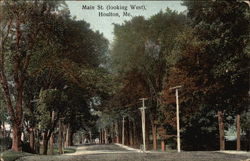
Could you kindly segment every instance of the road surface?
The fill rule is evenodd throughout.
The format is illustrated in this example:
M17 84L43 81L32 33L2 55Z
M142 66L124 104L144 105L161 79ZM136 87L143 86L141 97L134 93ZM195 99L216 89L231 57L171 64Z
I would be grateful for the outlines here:
M250 153L240 154L229 154L218 152L183 152L179 153L175 152L154 152L146 153L138 152L138 150L129 150L113 144L108 144L106 145L85 145L77 146L76 152L70 154L51 156L45 156L41 155L35 156L30 156L21 158L17 161L246 161L250 161Z

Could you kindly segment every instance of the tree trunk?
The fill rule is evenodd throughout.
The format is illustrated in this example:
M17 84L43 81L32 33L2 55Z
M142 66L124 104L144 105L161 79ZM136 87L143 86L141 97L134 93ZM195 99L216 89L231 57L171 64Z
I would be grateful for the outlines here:
M247 143L247 151L250 151L250 131L248 130L246 131Z
M63 137L62 138L63 139L63 149L65 148L66 145L66 138L68 137L66 135L67 135L67 128L66 125L63 125ZM64 150L63 151L64 151Z
M49 148L50 146L49 154L52 155L54 154L54 135L52 132L50 139L50 145Z
M13 136L12 140L13 138L12 145L12 150L16 151L20 151L22 150L21 143L22 124L22 117L23 113L22 108L22 85L20 84L16 84L17 86L17 94L18 92L17 96L16 111L16 115L14 121L12 121L13 125L12 124L13 128Z
M102 143L102 129L100 129L99 136L99 143Z
M161 140L161 149L164 153L165 149L165 141L163 140Z
M70 130L69 139L69 146L73 146L74 145L73 140L74 133L71 131Z
M118 143L122 144L123 132L122 128L123 130L122 126L123 128L123 124L121 120L119 123L120 124L119 128L119 132L120 136L119 134L119 140L120 142Z
M133 125L132 121L129 120L129 145L132 146L134 145L133 138Z
M48 143L49 139L47 135L47 132L43 134L43 155L47 155L48 147Z
M21 125L14 124L13 127L13 129L12 133L13 131L12 144L12 150L16 151L17 152L18 152L22 150L21 145Z
M114 123L112 123L112 143L116 143L116 124Z
M225 145L224 130L224 122L223 115L222 111L218 111L218 117L219 131L219 138L220 146L220 150L225 150Z
M105 144L105 139L106 141L105 136L105 129L103 129L102 132L102 143Z
M66 136L65 143L65 147L71 146L70 145L69 140L70 142L70 137L71 133L70 124L68 124L66 131Z
M152 129L153 143L153 150L157 150L157 128L155 124L153 122L152 124Z
M116 122L116 128L115 126L116 134L116 143L117 143L121 142L119 140L119 124L120 123Z
M36 152L35 151L35 142L34 129L32 128L30 128L29 133L29 145L32 153Z
M36 133L35 131L36 135L35 144L35 152L36 154L40 154L40 137L38 129L36 129Z
M136 131L137 137L137 144L140 149L140 145L143 144L143 140L142 131L141 132L142 126L141 128L142 124L138 122L137 124L138 128L136 129L137 133Z
M150 121L151 120L147 119L145 121L146 126L145 124L145 135L146 149L147 151L149 149L150 139Z
M107 138L107 128L105 128L104 131L104 143L107 144L108 143Z
M14 107L12 103L11 96L8 84L8 82L5 75L4 68L2 65L0 68L0 82L2 86L3 91L4 99L6 103L8 112L10 117L10 119L12 126L13 137L12 140L12 150L16 151L20 151L22 150L21 145L21 130L22 126L21 122L22 118L22 102L20 102L20 98L17 98L16 110L15 112ZM18 91L18 96L20 96L20 91ZM0 60L4 62L3 58Z
M129 130L130 132L129 127L129 120L127 119L125 119L125 145L129 146L129 138L130 140L129 134Z
M92 137L92 133L93 132L89 131L89 139L90 143L93 143Z
M133 122L133 138L135 147L137 144L138 146L138 139L136 129L136 124L137 123Z
M58 146L59 154L63 154L63 131L62 127L63 129L62 124L61 118L59 121L59 127L58 142Z
M84 141L85 137L83 133L81 133L81 144L84 144Z
M241 130L240 120L240 116L241 115L237 114L236 121L237 136L237 150L240 151L241 149L241 134L240 136Z

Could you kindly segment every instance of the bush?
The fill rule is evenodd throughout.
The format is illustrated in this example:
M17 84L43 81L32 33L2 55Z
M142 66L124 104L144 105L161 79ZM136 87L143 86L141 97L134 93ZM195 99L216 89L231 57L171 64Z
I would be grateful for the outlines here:
M12 139L9 137L5 137L7 138L0 138L0 151L4 151L10 149L12 145Z
M32 151L30 147L29 142L22 142L22 150L23 152L32 153Z
M184 120L186 121L181 124L184 129L181 135L182 143L182 149L185 150L191 151L210 150L218 150L219 148L218 141L218 131L217 126L218 128L218 122L216 117L215 116L216 112L214 111L208 111L207 108L209 107L201 107L199 111L193 114L191 118Z

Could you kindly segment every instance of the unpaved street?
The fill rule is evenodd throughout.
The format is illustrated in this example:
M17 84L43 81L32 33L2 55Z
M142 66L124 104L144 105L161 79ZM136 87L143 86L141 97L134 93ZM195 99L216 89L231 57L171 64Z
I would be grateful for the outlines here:
M164 153L160 152L142 153L135 150L128 150L116 145L111 144L109 145L86 145L76 146L77 149L75 153L53 156L32 156L20 158L18 161L240 161L247 160L250 156L249 154L240 155L228 154L217 152L183 152L179 153L173 152L166 152Z

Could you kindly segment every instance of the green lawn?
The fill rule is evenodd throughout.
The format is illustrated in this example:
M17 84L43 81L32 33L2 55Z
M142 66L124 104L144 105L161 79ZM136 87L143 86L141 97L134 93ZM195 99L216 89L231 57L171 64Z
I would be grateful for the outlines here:
M11 150L6 150L8 151L5 151L1 153L0 154L1 157L0 158L4 160L2 161L14 161L18 159L19 158L27 156L40 156L42 155L28 153L24 152L15 152ZM64 153L74 153L76 150L73 148L65 148L64 151ZM59 155L58 148L56 148L54 150L54 154L52 155Z
M4 160L2 161L13 161L21 157L34 155L34 154L22 152L15 152L11 150L6 150L8 151L5 151L0 154L1 158L2 159Z
M65 148L64 151L64 153L73 153L77 150L74 148ZM55 146L54 151L54 155L58 155L59 153L58 147L57 149Z

